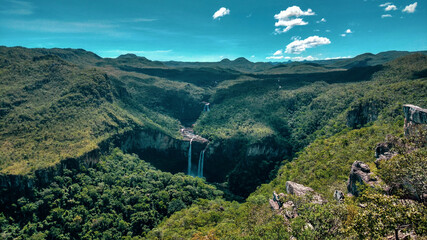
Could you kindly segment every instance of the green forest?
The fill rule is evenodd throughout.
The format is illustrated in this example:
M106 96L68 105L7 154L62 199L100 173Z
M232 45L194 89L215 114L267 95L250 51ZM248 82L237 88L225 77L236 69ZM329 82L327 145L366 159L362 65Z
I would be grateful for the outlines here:
M427 108L427 54L419 53L366 54L350 59L310 63L303 62L278 65L253 63L243 59L214 63L177 63L153 61L130 54L114 58L103 58L81 49L36 49L0 47L0 239L384 239L388 238L427 239L427 135L425 127L409 136L405 132L404 103ZM358 194L346 194L352 164L357 161L365 163L370 169L370 179L380 179L377 184L369 185L357 184ZM301 195L288 193L289 180L312 189ZM388 146L391 158L379 161L375 151L381 143ZM182 133L184 128L191 129L196 135L207 139L208 143L188 139ZM188 163L199 169L202 153L204 157L203 177L187 171ZM334 196L337 191L344 193L343 199L337 200ZM273 209L272 199L278 203L280 210ZM362 60L373 64L358 66Z

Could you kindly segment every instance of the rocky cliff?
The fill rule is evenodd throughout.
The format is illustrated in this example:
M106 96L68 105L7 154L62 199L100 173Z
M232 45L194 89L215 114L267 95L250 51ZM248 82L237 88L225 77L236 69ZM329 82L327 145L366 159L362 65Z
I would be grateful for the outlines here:
M197 172L197 165L200 152L205 149L208 143L208 140L196 135L187 129L181 131L183 138L181 139L177 139L158 131L152 130L136 131L123 137L117 144L125 152L138 154L140 158L149 162L159 169L173 173L182 172L186 173L190 141L192 142L192 149L191 153L192 165L192 172Z
M424 109L420 107L408 104L407 104L403 106L404 115L405 119L404 128L405 136L409 136L412 135L418 131L422 130L427 130L427 109Z
M347 126L351 127L352 128L359 128L370 122L377 120L379 113L381 109L381 105L379 102L373 101L368 101L366 102L362 102L351 107L350 111L348 111L347 116Z

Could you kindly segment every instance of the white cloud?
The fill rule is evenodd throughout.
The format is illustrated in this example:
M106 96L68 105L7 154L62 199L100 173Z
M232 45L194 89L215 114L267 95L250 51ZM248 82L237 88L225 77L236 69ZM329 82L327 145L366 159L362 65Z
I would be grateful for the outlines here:
M274 56L281 55L283 54L283 50L278 50L273 54Z
M287 9L283 11L283 10L278 14L275 15L274 18L279 20L282 19L288 19L292 17L308 16L316 14L310 9L306 10L308 11L303 11L297 6L291 6L293 7L288 7Z
M304 51L308 48L312 48L317 46L330 44L331 42L328 38L316 36L311 36L303 40L295 40L286 46L285 54L286 53L299 54Z
M394 5L390 5L386 6L387 7L383 10L388 11L397 10L397 7Z
M388 18L393 16L389 14L385 14L380 17L382 18Z
M390 5L392 4L390 2L387 2L378 6L383 7L388 7L386 6Z
M221 7L219 10L214 13L213 18L214 19L216 19L230 14L230 10L224 7Z
M408 5L404 8L402 12L412 13L415 12L416 6L417 8L417 2L414 3L409 5Z
M295 57L283 56L270 56L265 58L268 60L280 60L284 59L284 60L301 61L310 61L317 60L319 59L312 56L303 57L299 56Z
M323 60L331 60L338 59L342 59L353 58L350 56L341 56L337 57L326 58Z
M306 11L301 10L300 7L296 6L291 6L293 7L289 7L285 10L279 11L281 12L275 15L274 14L274 18L278 20L275 24L276 27L285 27L284 29L280 28L276 28L275 31L277 33L282 33L286 32L290 30L295 26L300 26L309 24L306 22L301 18L299 17L304 16L310 16L315 14L311 9L307 9Z
M318 58L310 56L306 56L308 57L295 57L291 58L291 60L296 61L309 61L318 60Z
M251 58L255 58L255 55L252 55Z
M306 25L309 23L302 20L304 19L298 18L295 19L287 20L280 20L277 22L275 24L276 27L280 26L284 26L287 27L283 29L277 28L274 30L278 33L284 33L290 30L295 26L301 26Z
M271 60L278 60L286 58L283 56L268 56L270 57L266 57L266 59Z
M320 20L315 22L317 23L326 22L326 20L327 19L323 18Z
M341 37L345 37L348 35L346 34L350 34L353 33L351 29L347 29L345 32L345 33L340 34Z

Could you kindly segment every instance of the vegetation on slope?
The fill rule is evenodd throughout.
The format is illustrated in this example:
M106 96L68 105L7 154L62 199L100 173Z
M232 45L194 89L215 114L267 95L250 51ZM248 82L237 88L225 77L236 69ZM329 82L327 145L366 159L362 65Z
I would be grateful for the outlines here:
M361 237L368 228L373 238L389 234L397 224L415 223L410 228L420 235L426 235L425 207L418 205L403 207L395 196L380 198L377 192L368 192L360 198L338 205L333 201L321 206L313 205L305 199L292 199L298 203L299 217L283 225L283 217L274 215L267 202L273 190L284 193L286 181L291 180L306 184L330 199L334 189L343 189L351 163L357 159L372 164L374 144L383 140L386 134L400 135L402 120L401 104L406 103L427 106L426 55L414 54L377 67L351 69L346 71L304 74L242 74L235 70L220 70L207 66L203 69L170 69L164 64L133 56L124 56L119 59L101 59L82 50L38 50L0 48L0 125L0 169L3 174L25 174L57 164L60 160L77 157L99 147L101 141L137 128L155 129L178 139L180 124L189 125L198 118L194 130L213 141L212 145L234 145L237 150L232 160L220 154L216 160L231 160L231 168L225 170L218 167L232 192L247 196L258 186L275 176L272 171L283 164L276 179L269 184L263 185L242 204L217 199L213 201L202 200L188 209L176 213L149 234L149 238L215 238L278 239L294 236L304 239L346 238ZM46 189L35 189L34 197L22 198L16 204L5 207L0 218L3 238L118 238L124 236L143 236L166 216L189 205L199 198L211 199L221 194L198 179L154 171L136 157L122 154L116 150L111 156L103 158L97 167L80 172L67 170ZM270 146L286 153L274 159L268 159L263 155L248 159L247 150L256 145ZM408 158L416 162L426 159L425 152L416 152ZM198 116L203 106L202 101L211 102L211 111ZM388 182L397 182L404 178L384 175ZM398 158L387 170L397 165L407 167ZM374 221L382 223L381 227L373 230ZM397 210L387 214L384 205ZM380 216L368 222L364 216ZM217 73L223 73L228 77L216 79ZM369 209L364 209L358 205L369 205ZM313 228L305 227L309 221Z
M397 60L386 65L384 69L375 73L370 81L357 82L341 83L330 83L324 82L302 83L292 76L288 78L271 78L264 79L244 78L234 81L225 81L218 86L210 101L212 105L210 112L202 115L195 125L195 130L202 135L218 142L232 143L237 141L243 143L241 150L244 154L251 145L262 144L277 149L284 150L283 158L292 159L294 154L318 138L330 136L348 127L359 128L368 123L379 119L390 121L397 117L402 116L401 104L409 102L416 105L425 106L427 97L427 83L426 78L419 78L416 73L424 71L427 67L427 56L419 54L414 54ZM259 174L274 170L283 159L255 159L253 164L247 157L243 165L236 164L228 176L230 186L237 193L246 196L256 188L259 184L269 179ZM251 179L257 179L253 185ZM257 169L255 173L249 169ZM257 163L265 161L263 165ZM307 81L311 79L302 78Z
M115 135L124 133L137 127L142 128L158 129L173 136L178 136L179 123L172 118L150 109L142 105L131 104L126 93L113 78L101 71L92 68L82 69L54 55L45 55L26 49L7 49L3 48L0 57L0 93L2 97L0 101L0 172L10 174L27 174L57 164L62 160L69 158L77 158L95 149L99 148L99 144Z
M412 202L408 204L399 200L397 196L387 196L379 191L367 189L360 198L347 198L344 203L339 203L332 198L334 190L341 190L346 193L345 186L352 163L358 159L370 164L374 170L374 148L377 143L383 141L389 133L401 135L402 131L401 120L390 124L379 122L370 126L352 130L347 129L329 138L317 140L298 154L298 157L291 162L285 163L277 176L271 183L263 185L248 197L245 203L241 204L221 200L198 202L189 208L176 213L148 234L153 239L254 239L283 239L292 236L302 239L363 239L368 237L375 239L386 236L393 235L396 228L400 226L408 226L402 231L413 231L419 236L427 236L427 227L426 208L423 204ZM285 181L294 181L311 187L330 201L322 205L313 204L309 200L288 195L284 201L293 200L297 205L298 216L287 221L281 216L274 213L269 204L268 200L274 191L278 192L286 192ZM414 179L423 178L427 164L427 155L424 149L416 154L411 153L403 155L404 158L410 157L414 163L425 168L414 173ZM393 172L402 171L406 173L411 170L412 165L402 165ZM306 227L308 222L312 227ZM389 167L384 172L393 168Z
M104 156L94 168L82 169L81 171L67 170L63 176L58 176L47 188L35 188L33 197L21 198L14 204L2 207L0 214L0 239L118 239L123 237L126 239L142 237L166 217L190 205L199 198L212 199L221 196L222 192L207 184L202 179L178 174L174 175L157 170L135 156L124 154L116 148L111 155Z

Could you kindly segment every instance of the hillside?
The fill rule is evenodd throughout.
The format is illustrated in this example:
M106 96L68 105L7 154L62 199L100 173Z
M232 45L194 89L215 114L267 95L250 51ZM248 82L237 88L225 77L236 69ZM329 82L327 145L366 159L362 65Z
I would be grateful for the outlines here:
M356 160L366 162L375 172L389 181L394 181L392 177L375 169L373 149L390 134L402 138L403 104L408 103L423 107L427 106L427 56L420 53L411 54L390 52L373 55L366 54L352 59L325 64L317 63L294 63L272 66L268 63L253 63L243 58L212 63L157 62L130 54L105 59L84 50L66 49L33 49L0 47L0 201L4 207L0 213L0 228L5 239L36 237L43 238L97 238L142 237L154 238L199 237L267 239L289 237L303 228L308 218L314 231L301 231L301 238L316 239L348 237L361 234L360 226L368 222L345 220L352 208L356 209L353 218L358 219L363 212L357 204L370 204L378 192L370 192L363 198L355 199L338 206L332 202L334 190L346 191L346 182L351 165ZM298 207L302 217L290 221L292 231L284 227L281 217L270 210L268 200L273 191L285 193L288 180L309 186L331 203L313 207L307 199L301 197ZM417 205L408 221L425 222L420 215L425 209ZM409 159L425 159L425 152L412 151ZM335 224L333 233L319 226L322 221ZM418 234L425 235L425 229L417 225L411 228ZM401 194L383 200L392 205ZM380 235L385 236L390 229L385 229ZM137 194L138 199L127 196ZM227 201L238 199L241 203Z
M2 145L0 171L7 174L31 174L37 170L53 166L64 160L81 158L90 152L104 152L111 144L136 153L159 168L174 172L185 171L186 151L184 145L174 153L160 150L152 154L137 146L139 140L126 137L141 131L150 131L149 135L159 132L179 142L181 137L178 129L195 123L195 131L211 141L206 155L205 176L211 182L227 182L234 193L245 196L254 190L260 183L268 181L270 172L275 169L283 159L288 159L320 135L316 132L334 121L341 127L333 129L335 133L345 126L348 108L363 107L370 98L377 98L375 106L379 111L394 103L393 110L398 108L397 104L406 101L423 106L425 97L419 89L424 87L424 81L412 79L422 77L425 70L425 55L413 55L382 66L357 68L328 72L302 68L304 72L291 74L243 73L229 69L205 67L198 68L190 67L174 68L133 55L124 55L114 59L103 59L85 50L8 48L2 47L1 102ZM166 161L169 157L183 159L173 167ZM394 89L408 86L410 94L402 95ZM236 59L232 65L251 64L245 59ZM210 102L211 112L202 113L205 102ZM253 164L262 170L254 175L251 171ZM379 92L387 92L387 96L375 96ZM150 147L156 148L160 147L153 142ZM241 188L241 182L246 182L245 187ZM315 68L321 65L312 64Z

